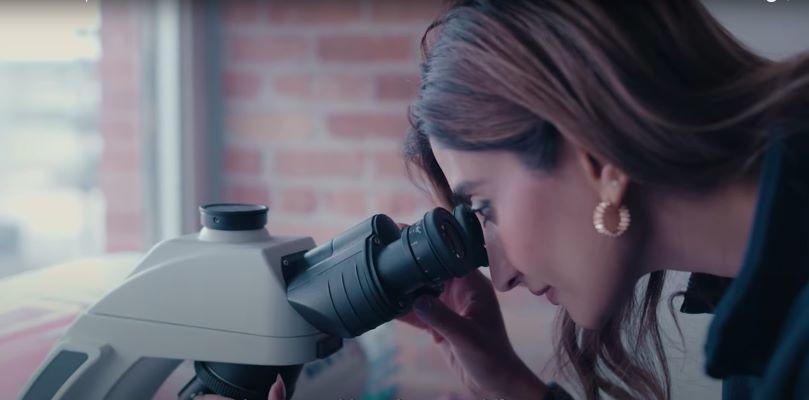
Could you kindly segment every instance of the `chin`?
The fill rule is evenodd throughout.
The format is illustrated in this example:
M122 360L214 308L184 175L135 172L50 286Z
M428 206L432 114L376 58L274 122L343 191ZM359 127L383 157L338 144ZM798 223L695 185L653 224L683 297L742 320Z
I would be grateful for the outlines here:
M580 327L587 330L596 330L602 328L610 318L611 314L606 312L593 312L596 310L578 310L574 307L566 308L565 309L572 320Z

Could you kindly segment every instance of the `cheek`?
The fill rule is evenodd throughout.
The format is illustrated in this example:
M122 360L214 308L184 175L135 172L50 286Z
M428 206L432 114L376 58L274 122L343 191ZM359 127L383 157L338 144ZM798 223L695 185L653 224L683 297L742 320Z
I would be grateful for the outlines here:
M554 286L559 301L579 324L586 327L596 327L611 314L625 294L630 272L623 261L624 247L618 240L599 235L592 226L592 212L598 200L592 190L583 182L549 180L545 182L535 180L530 183L524 182L502 191L497 203L498 230L502 249L516 269L522 273L530 287L537 289L542 285L548 284Z
M552 215L546 207L539 205L546 204L550 200L541 184L515 184L511 190L503 190L497 204L497 217L499 234L502 248L515 268L523 274L529 286L536 289L545 284L555 275L551 269L553 256L553 226L555 222Z

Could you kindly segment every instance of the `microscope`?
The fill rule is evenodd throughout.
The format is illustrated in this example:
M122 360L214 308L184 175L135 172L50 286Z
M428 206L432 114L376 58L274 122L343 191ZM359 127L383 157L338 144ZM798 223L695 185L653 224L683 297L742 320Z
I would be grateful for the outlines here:
M73 323L20 394L21 400L70 399L139 400L152 397L169 374L184 360L194 360L195 375L178 394L178 399L187 400L201 394L215 394L234 399L265 400L276 375L281 374L291 399L303 364L339 351L345 338L353 338L408 312L418 295L442 293L444 281L465 275L488 262L481 227L473 211L462 205L451 211L437 207L414 224L401 228L387 215L374 215L317 247L311 237L274 236L266 227L268 207L248 204L213 204L200 207L202 231L161 242L151 249L123 282L82 314Z

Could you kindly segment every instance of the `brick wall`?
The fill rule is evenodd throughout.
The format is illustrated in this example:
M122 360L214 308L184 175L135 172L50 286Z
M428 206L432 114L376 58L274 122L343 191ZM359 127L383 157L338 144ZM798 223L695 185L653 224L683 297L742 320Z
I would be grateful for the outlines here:
M406 109L418 86L418 44L421 34L438 9L438 1L368 1L227 1L222 14L224 55L222 76L225 99L225 146L223 162L223 196L224 200L269 203L271 210L269 228L275 233L312 235L319 243L375 212L386 213L401 221L413 221L430 207L428 199L407 180L400 154L402 139L407 126Z
M102 1L101 6L101 44L102 54L98 71L101 84L101 107L98 125L103 141L103 147L99 172L100 185L106 200L106 251L119 251L142 250L145 245L143 232L146 216L143 211L143 187L140 107L141 84L140 31L138 3L133 1Z
M400 153L402 138L407 126L406 109L418 86L418 43L423 30L439 9L440 2L426 0L405 2L392 0L288 1L231 0L222 2L223 65L222 80L225 121L221 200L270 204L270 227L274 233L311 235L320 242L375 212L387 213L399 221L413 221L431 206L427 198L406 179ZM144 230L148 219L143 210L144 189L141 111L139 105L142 84L141 25L142 11L136 1L102 1L102 58L99 66L102 94L99 127L104 143L99 178L106 200L107 251L145 250Z

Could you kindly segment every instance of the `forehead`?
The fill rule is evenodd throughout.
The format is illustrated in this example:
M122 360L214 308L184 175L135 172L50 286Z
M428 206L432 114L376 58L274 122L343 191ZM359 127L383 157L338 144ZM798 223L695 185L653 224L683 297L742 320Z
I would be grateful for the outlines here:
M432 138L430 141L433 153L447 180L450 186L454 188L464 182L484 182L490 179L495 178L500 171L508 162L509 157L507 152L501 151L468 151L451 149L443 146Z

